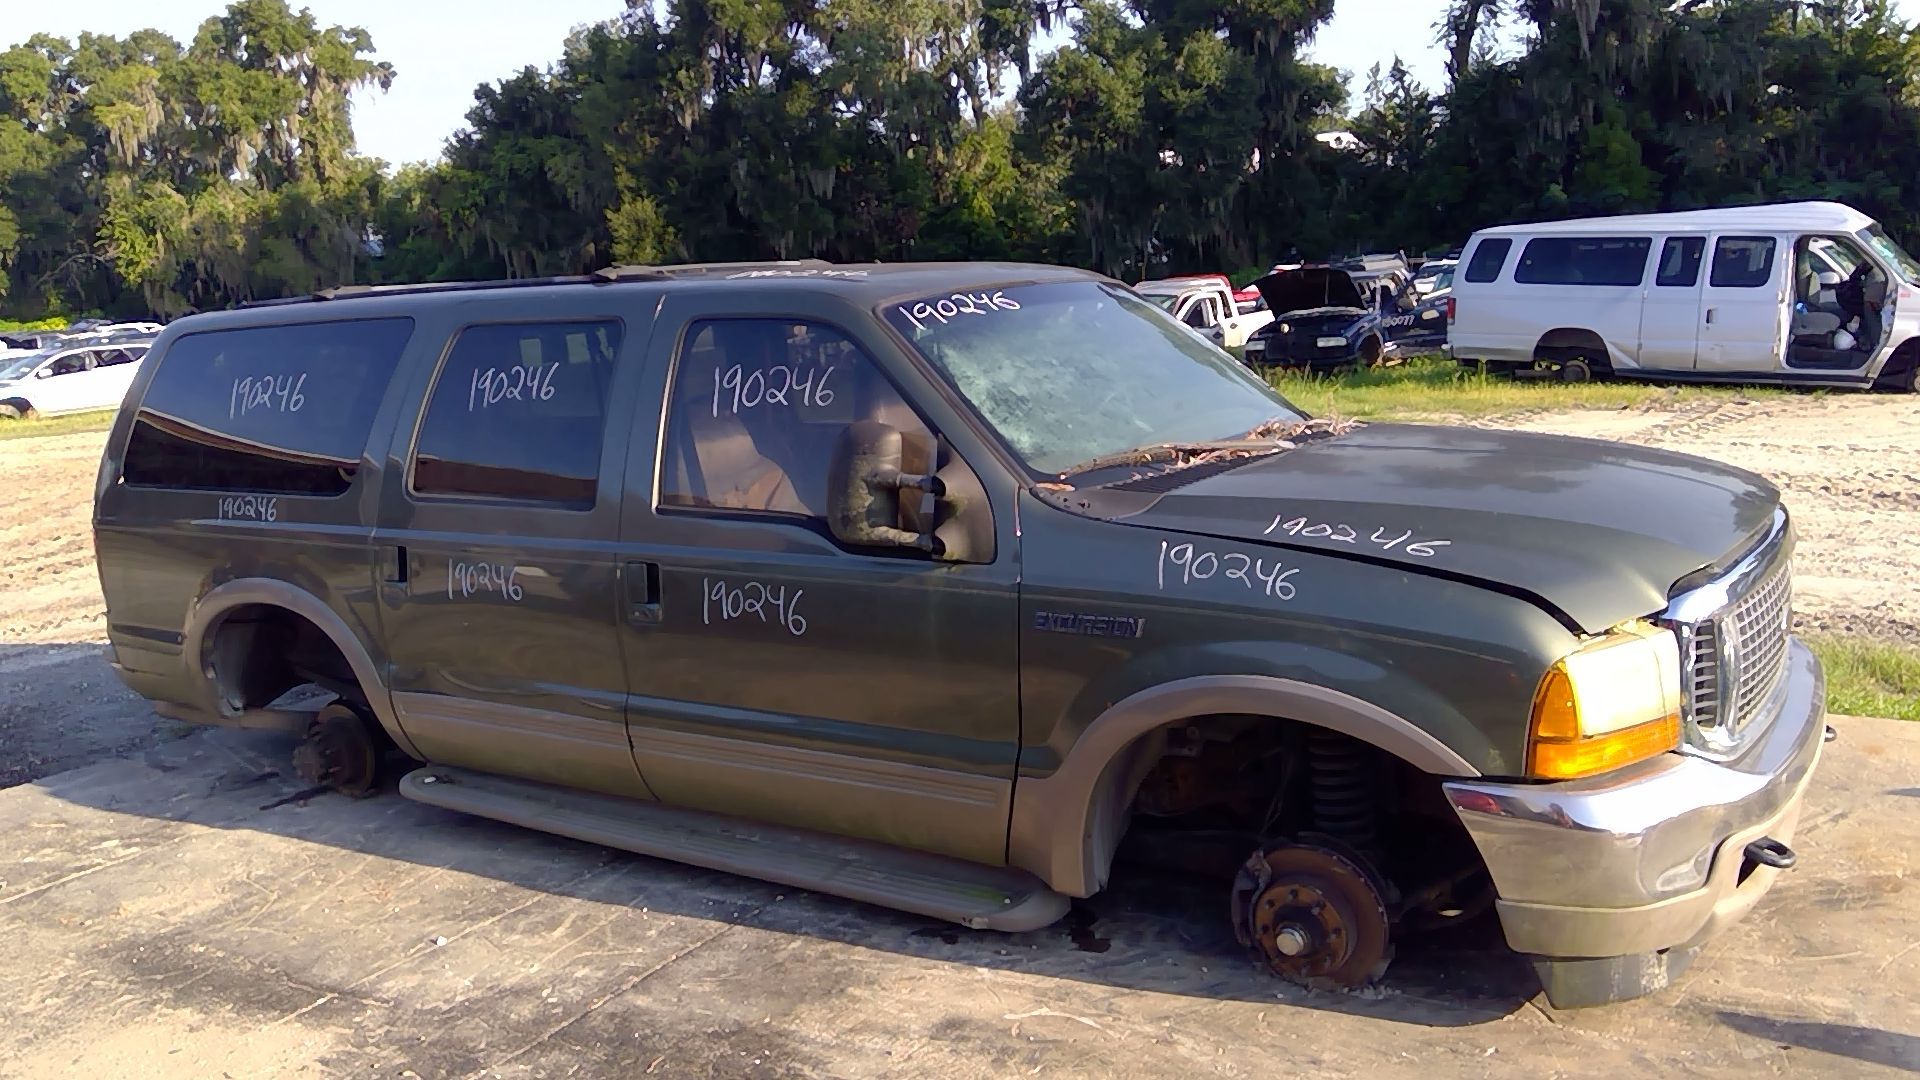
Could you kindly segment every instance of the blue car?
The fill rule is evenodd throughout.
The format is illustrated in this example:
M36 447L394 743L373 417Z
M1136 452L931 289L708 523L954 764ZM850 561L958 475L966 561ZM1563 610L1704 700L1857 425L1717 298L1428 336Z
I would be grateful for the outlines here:
M1244 361L1255 369L1273 367L1312 371L1326 371L1379 364L1397 349L1382 313L1365 297L1352 275L1343 269L1322 266L1283 270L1253 283L1275 318L1246 341Z

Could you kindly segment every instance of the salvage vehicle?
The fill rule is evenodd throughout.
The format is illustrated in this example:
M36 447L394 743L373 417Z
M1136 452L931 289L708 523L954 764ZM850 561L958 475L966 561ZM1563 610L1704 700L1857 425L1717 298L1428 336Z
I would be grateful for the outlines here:
M1214 887L1240 941L1276 974L1315 987L1363 987L1385 973L1396 941L1491 910L1557 1005L1590 1004L1653 991L1763 895L1783 868L1825 727L1821 668L1789 631L1793 532L1776 488L1749 472L1657 450L1521 433L1316 420L1124 284L1079 270L993 263L842 266L804 263L611 268L588 276L492 283L354 287L181 319L163 332L110 432L96 490L94 533L115 672L170 718L294 733L299 774L351 794L379 789L382 764L413 758L399 795L439 807L996 931L1040 929L1142 862L1170 865Z
M1474 234L1464 272L1457 279L1450 337L1456 357L1464 364L1515 374L1545 371L1571 381L1608 376L1711 382L1765 383L1913 391L1920 388L1920 263L1870 217L1838 202L1801 202L1498 227Z
M0 419L17 419L116 408L121 404L152 339L129 339L99 344L66 344L17 358L0 367Z
M1310 266L1274 273L1255 282L1274 320L1250 336L1244 350L1245 363L1256 368L1272 367L1320 372L1375 366L1395 352L1380 311L1367 297L1348 271L1326 266Z
M1226 275L1192 275L1141 282L1134 289L1176 318L1225 348L1236 349L1244 347L1249 336L1273 320L1272 312L1264 310L1245 311L1242 307Z
M1453 269L1451 264L1446 264L1428 280L1428 291L1417 300L1409 310L1383 315L1381 322L1390 343L1403 353L1444 350L1448 343L1448 301L1451 296Z

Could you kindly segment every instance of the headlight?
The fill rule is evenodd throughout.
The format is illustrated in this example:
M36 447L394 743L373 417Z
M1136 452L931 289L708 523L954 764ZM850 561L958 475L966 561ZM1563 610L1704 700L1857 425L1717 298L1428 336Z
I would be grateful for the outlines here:
M1343 336L1329 336L1316 338L1316 346L1323 348L1334 348L1343 347L1348 344L1348 339Z
M1284 323L1279 323L1277 329L1278 333L1285 335L1291 332L1290 324Z
M1541 779L1574 779L1609 771L1678 748L1681 736L1680 656L1677 639L1672 633L1644 621L1617 628L1556 662L1543 678L1534 698L1528 752L1528 774Z

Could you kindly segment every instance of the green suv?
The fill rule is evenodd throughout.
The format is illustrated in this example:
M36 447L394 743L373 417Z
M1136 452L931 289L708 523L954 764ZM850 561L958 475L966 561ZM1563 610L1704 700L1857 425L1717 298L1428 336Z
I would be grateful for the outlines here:
M839 266L805 263L615 268L579 278L333 291L173 322L158 339L114 426L99 478L94 526L116 672L169 716L208 724L293 730L302 774L352 793L375 789L382 761L414 758L399 793L441 807L986 928L1014 931L1048 925L1137 860L1216 880L1235 932L1277 974L1311 986L1359 987L1383 976L1396 940L1489 910L1561 1006L1617 1000L1664 986L1703 941L1753 906L1781 868L1825 731L1821 669L1789 632L1792 534L1776 490L1758 477L1687 456L1568 438L1309 419L1224 353L1119 283L1078 270L1001 264Z

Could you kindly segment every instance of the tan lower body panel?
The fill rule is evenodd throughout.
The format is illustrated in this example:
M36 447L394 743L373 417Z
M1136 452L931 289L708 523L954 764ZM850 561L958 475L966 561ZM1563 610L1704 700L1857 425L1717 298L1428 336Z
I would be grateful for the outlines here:
M983 929L1022 931L1049 925L1067 913L1069 900L1024 872L785 827L763 825L709 813L577 791L447 767L429 766L408 774L400 785L400 794L415 801L642 854L807 889Z

